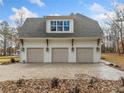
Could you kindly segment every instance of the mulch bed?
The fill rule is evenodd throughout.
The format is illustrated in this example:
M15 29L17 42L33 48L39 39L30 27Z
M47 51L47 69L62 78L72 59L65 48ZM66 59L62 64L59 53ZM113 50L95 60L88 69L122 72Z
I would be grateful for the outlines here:
M119 79L118 81L106 80L99 79L95 77L91 77L87 75L86 75L82 74L84 75L80 75L78 76L77 74L77 79L58 79L58 85L53 87L52 83L53 79L31 79L25 80L27 79L21 79L14 81L6 81L0 82L0 93L117 93L118 90L122 85L121 81Z

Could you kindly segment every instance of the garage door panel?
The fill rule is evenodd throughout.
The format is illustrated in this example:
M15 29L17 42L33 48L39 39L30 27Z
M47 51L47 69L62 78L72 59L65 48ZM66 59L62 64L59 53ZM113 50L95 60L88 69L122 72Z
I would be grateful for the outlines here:
M27 56L28 62L43 62L44 55L43 50L42 48L31 48L27 49Z
M68 62L68 49L64 48L55 48L53 49L52 50L52 61L55 62Z
M77 48L77 54L76 52L77 58L77 62L93 62L93 48Z

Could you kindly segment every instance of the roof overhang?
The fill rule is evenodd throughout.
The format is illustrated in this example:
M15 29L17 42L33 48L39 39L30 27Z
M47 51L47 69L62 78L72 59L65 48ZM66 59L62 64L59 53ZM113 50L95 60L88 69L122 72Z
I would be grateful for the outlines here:
M49 37L39 38L41 37L37 38L39 37L35 38L36 37L32 38L18 38L21 39L35 39L33 40L38 39L81 39L88 40L97 39L101 39L101 37L68 37L64 38L58 37Z

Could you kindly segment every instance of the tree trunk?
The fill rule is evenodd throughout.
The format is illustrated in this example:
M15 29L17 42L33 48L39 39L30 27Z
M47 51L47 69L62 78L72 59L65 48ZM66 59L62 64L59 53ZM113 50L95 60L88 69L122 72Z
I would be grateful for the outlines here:
M122 52L124 55L124 44L122 40Z
M114 53L117 53L117 48L115 40L113 44L114 48L113 46L114 50Z
M123 25L122 24L122 20L121 22L121 27L120 31L121 39L122 51L123 55L124 53L124 44L122 36L123 36L122 33Z
M120 51L119 44L119 40L117 40L117 49L119 56L121 54Z
M3 55L6 56L6 37L4 35L4 44Z

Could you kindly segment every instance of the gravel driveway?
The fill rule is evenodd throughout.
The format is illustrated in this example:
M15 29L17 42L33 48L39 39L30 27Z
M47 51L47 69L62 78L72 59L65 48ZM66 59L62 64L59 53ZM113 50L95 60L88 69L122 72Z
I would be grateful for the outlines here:
M72 64L64 63L48 64L34 63L28 64L24 64L18 63L16 64L4 65L0 65L0 79L1 81L6 80L15 80L21 78L29 79L32 78L37 78L37 79L41 78L43 79L56 77L64 79L75 78L75 74L87 74L93 76L95 76L102 79L115 80L119 79L122 76L124 76L124 72L118 70L105 65L103 63L95 64Z

